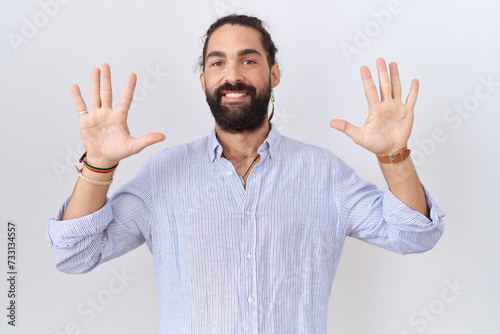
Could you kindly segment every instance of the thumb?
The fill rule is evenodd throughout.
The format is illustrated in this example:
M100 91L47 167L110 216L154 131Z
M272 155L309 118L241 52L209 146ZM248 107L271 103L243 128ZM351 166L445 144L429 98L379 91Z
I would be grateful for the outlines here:
M160 133L150 133L134 140L132 144L132 154L136 154L138 153L148 146L155 144L164 140L165 140L166 136L164 134Z
M333 128L344 133L352 139L355 143L359 143L361 138L361 129L355 126L344 120L335 119L331 121L329 125Z

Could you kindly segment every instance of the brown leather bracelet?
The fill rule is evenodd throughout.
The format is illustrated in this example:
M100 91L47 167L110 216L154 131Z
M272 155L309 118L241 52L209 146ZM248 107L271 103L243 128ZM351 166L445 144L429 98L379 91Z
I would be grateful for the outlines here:
M405 148L393 154L385 155L381 156L377 154L378 161L383 164L396 164L403 161L409 156L411 151L407 148L405 146Z

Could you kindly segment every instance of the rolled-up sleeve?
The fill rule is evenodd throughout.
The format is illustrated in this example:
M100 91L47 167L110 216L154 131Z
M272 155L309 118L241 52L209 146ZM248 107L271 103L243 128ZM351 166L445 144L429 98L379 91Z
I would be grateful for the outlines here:
M355 171L339 159L337 167L337 180L336 184L338 203L340 210L339 218L345 227L347 235L401 254L418 253L428 250L434 247L442 235L444 228L443 218L445 214L434 201L427 188L423 186L430 213L431 220L419 212L413 210L400 200L388 189L381 191L373 184L363 180L356 175Z
M413 210L400 200L388 189L385 191L383 201L383 209L384 221L387 222L389 239L396 252L401 254L418 253L432 249L436 244L440 238L444 230L444 223L443 219L445 214L435 202L426 187L422 185L424 190L430 212L430 219L421 213Z
M46 241L51 247L56 269L68 273L86 273L102 263L124 254L141 245L149 238L149 222L151 214L151 184L149 166L145 165L135 178L119 189L111 198L107 198L103 208L93 213L73 220L62 220L69 198L62 204L56 216L49 220Z

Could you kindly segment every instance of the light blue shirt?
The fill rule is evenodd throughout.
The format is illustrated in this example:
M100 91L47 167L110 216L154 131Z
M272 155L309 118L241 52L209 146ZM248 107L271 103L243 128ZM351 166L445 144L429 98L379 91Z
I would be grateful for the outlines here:
M225 333L326 333L329 295L346 236L354 237L401 254L416 253L432 249L443 232L443 213L425 189L432 220L406 206L389 191L381 192L372 184L358 178L353 170L329 151L285 137L273 127L258 151L262 158L250 172L245 190L231 162L221 157L222 149L213 130L210 135L193 142L164 150L150 159L134 179L119 189L98 212L75 220L61 221L67 201L62 206L56 218L49 220L47 236L58 269L68 273L83 273L146 242L154 258L160 313L160 333L218 334Z

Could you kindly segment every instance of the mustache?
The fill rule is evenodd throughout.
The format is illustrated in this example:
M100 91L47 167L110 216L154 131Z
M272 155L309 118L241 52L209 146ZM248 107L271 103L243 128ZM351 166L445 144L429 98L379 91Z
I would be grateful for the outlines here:
M245 91L250 94L248 95L254 96L256 95L256 91L255 87L242 83L238 83L234 85L230 83L227 82L219 87L216 92L216 96L221 97L222 97L223 90L224 91Z

